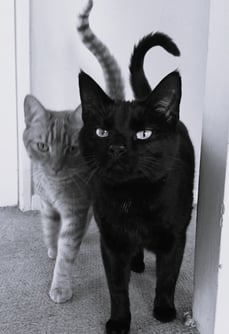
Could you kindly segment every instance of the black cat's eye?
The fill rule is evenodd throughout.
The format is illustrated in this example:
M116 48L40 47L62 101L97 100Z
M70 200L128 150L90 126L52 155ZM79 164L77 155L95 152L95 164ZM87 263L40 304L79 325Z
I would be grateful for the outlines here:
M138 131L136 134L136 138L140 140L145 140L151 137L152 133L152 131L150 130L141 130L143 131Z
M99 129L96 129L96 135L99 137L103 138L108 137L109 133L107 130L101 128L97 128Z
M67 151L69 154L73 154L77 152L78 151L78 147L73 145L74 146L69 146L67 150Z
M46 143L38 142L37 145L38 149L42 152L48 152L49 151L49 147Z

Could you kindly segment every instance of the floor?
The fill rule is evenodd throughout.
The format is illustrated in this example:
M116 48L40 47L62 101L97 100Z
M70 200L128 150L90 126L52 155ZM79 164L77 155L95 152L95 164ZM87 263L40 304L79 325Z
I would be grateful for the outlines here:
M33 211L22 213L16 208L2 208L0 214L0 334L104 334L104 325L109 316L109 297L99 250L99 236L96 225L92 223L86 236L75 264L73 276L74 288L74 295L71 301L60 305L55 304L49 299L48 292L54 264L47 256L45 247L43 243L39 211ZM197 334L197 330L184 324L183 316L185 312L190 312L192 307L193 270L195 228L195 216L188 229L188 237L185 254L176 291L176 302L178 314L178 319L168 324L163 324L153 318L152 313L155 283L155 259L153 255L147 252L145 257L146 269L143 274L132 274L130 285L130 296L132 316L131 334L177 334L182 333Z

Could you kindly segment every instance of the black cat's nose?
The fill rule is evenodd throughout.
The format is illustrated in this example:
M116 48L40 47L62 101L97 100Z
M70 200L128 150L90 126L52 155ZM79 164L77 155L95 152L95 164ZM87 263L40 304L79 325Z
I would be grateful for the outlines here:
M109 151L110 155L116 158L120 157L122 154L126 152L126 147L122 145L110 145L109 147Z

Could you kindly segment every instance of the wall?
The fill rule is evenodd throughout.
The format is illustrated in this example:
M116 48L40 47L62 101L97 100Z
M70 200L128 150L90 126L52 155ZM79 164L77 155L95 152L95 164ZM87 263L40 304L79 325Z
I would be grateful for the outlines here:
M146 58L145 67L147 75L152 87L170 71L178 67L181 72L183 80L183 95L181 107L181 118L187 123L196 151L198 172L198 162L201 132L207 48L208 24L208 0L195 0L189 1L175 0L171 1L161 0L135 0L133 5L133 0L94 0L94 7L91 16L91 26L100 38L105 42L116 57L122 69L126 84L126 94L128 99L132 98L128 80L128 68L130 55L135 43L146 34L152 31L162 31L170 35L178 45L182 54L181 58L176 58L169 55L163 50L159 48L150 51ZM75 108L80 102L77 84L77 75L80 68L87 72L104 87L102 72L97 62L82 44L75 30L76 15L80 10L84 1L69 0L65 2L61 0L31 0L31 41L32 63L31 72L32 91L48 108L58 109Z
M15 41L14 0L10 0L6 1L0 1L0 43L1 47L0 58L0 101L1 109L0 113L1 117L0 128L0 154L1 158L0 167L0 206L15 205L17 204L18 197L17 162L17 139L16 108L16 85L15 78L16 80L15 55Z

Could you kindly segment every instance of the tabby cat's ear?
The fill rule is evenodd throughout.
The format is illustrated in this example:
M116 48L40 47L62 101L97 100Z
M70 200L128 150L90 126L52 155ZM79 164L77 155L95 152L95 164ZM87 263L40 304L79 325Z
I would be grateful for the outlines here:
M181 97L181 79L180 75L178 71L174 71L165 77L156 87L152 92L148 98L147 101L150 105L153 110L164 116L168 123L172 123L176 122L179 118L179 108Z
M31 124L29 123L34 122L42 117L46 116L45 115L45 109L42 105L35 97L31 95L27 95L24 100L24 112L25 120L26 124Z
M88 75L85 72L81 71L79 75L79 86L82 108L82 117L84 122L92 115L99 112L101 114L102 114L106 111L106 107L114 102L113 101L110 97L109 98L106 94L98 84Z

